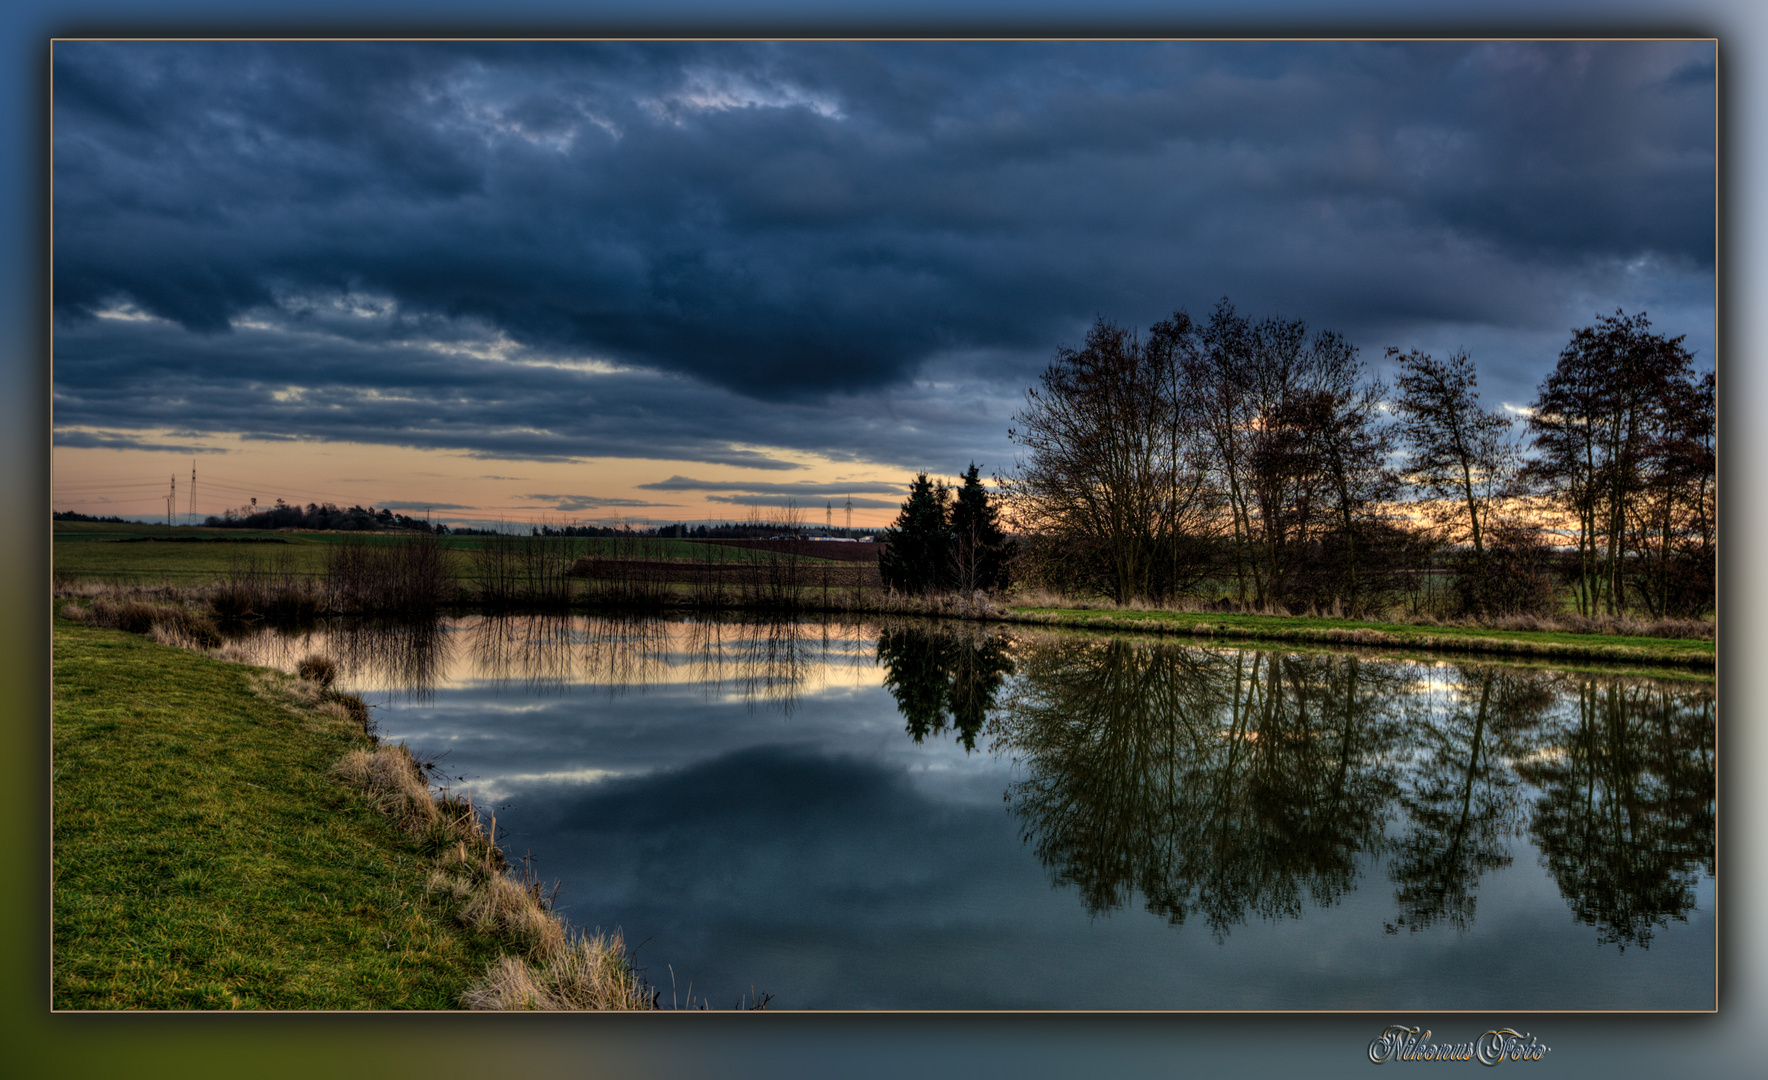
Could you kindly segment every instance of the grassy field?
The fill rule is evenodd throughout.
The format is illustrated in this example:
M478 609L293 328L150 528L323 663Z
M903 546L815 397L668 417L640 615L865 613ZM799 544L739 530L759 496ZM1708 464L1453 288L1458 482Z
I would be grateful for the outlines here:
M57 617L54 622L53 837L53 1005L59 1009L456 1009L463 992L502 951L490 937L454 925L424 889L431 860L358 794L333 778L331 768L346 752L371 744L358 726L278 696L279 675L157 644L141 636L86 627Z
M53 570L62 578L144 583L194 584L213 580L250 561L267 568L285 560L293 572L315 577L323 574L331 547L353 539L375 544L397 543L397 534L276 531L83 522L54 522L52 533ZM750 562L767 559L768 553L747 548L674 540L578 537L554 540L569 547L571 556L689 561ZM456 553L456 574L471 578L471 552L493 542L494 538L470 536L440 538L444 546Z

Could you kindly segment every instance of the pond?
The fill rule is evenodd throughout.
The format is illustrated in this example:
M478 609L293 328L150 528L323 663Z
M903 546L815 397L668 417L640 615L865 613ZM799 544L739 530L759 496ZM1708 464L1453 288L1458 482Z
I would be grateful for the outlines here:
M337 623L245 639L258 662L290 669L307 652L329 652L374 710L382 735L439 760L447 782L495 811L504 850L560 884L557 905L575 926L620 930L664 1002L728 1008L763 992L785 1009L1458 1009L1703 1010L1715 1007L1715 704L1712 684L1451 660L1175 643L1111 636L899 621L763 623L576 617L456 617L417 627Z

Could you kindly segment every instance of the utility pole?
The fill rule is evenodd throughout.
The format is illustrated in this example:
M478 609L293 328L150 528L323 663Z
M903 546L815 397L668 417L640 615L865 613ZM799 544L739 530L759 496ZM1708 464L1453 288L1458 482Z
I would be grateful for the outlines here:
M170 479L171 486L168 497L167 512L167 525L169 529L172 526L173 516L175 512L175 494L176 474L173 474Z
M195 461L193 457L192 465L191 482L189 492L189 508L187 524L194 524L194 488L196 477Z

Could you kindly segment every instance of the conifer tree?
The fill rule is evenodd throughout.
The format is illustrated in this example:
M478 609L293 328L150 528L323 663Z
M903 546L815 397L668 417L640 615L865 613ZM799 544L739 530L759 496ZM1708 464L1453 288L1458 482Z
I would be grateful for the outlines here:
M957 492L950 516L950 529L953 540L953 584L963 591L999 589L1006 585L1005 560L1005 536L998 523L998 511L980 480L978 467L973 461L964 475L964 484Z
M883 536L887 546L880 556L880 570L885 585L893 589L918 594L945 587L950 581L952 547L948 505L950 498L948 489L932 481L922 472L913 481L909 495L892 527Z

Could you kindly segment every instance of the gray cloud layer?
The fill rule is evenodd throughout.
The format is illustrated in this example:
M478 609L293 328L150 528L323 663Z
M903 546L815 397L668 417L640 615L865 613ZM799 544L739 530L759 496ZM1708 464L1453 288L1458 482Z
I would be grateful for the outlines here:
M56 422L111 431L172 426L266 438L359 439L517 459L641 456L790 471L756 445L940 470L1008 463L1007 418L1056 345L1075 342L1096 314L1143 326L1181 306L1199 313L1224 294L1250 315L1279 313L1343 331L1375 361L1383 344L1472 349L1491 399L1525 402L1573 327L1624 304L1711 356L1714 237L1713 52L1710 43L700 43L382 44L59 42L54 53Z

